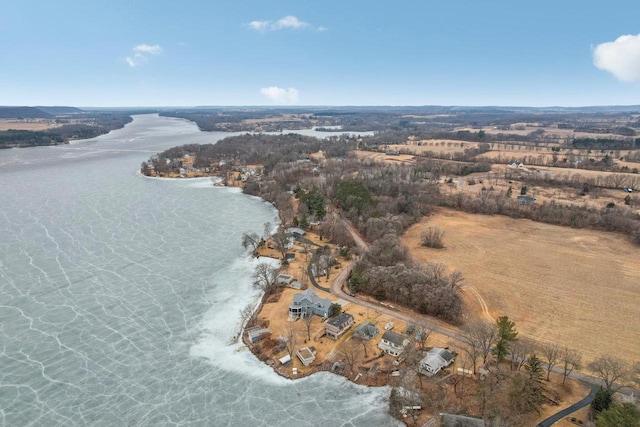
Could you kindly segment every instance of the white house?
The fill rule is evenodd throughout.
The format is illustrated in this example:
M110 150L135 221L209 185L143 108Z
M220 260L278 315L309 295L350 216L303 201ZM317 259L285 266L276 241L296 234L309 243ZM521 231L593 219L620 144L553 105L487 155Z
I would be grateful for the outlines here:
M405 347L409 344L409 340L406 336L390 331L386 331L383 335L378 347L388 354L397 357L404 352Z
M309 366L315 359L316 352L314 347L304 347L297 350L296 353L297 356L304 366Z
M431 376L436 374L442 369L452 364L455 360L455 355L445 349L435 347L428 351L426 356L420 361L420 372L428 376Z

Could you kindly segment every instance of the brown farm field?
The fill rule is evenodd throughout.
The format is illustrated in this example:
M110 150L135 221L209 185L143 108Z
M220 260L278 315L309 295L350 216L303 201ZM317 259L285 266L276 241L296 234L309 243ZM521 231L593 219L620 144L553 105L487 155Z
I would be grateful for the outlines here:
M483 316L494 319L505 314L515 321L520 334L532 337L541 342L553 342L581 351L586 363L601 355L614 355L630 362L640 361L640 323L637 318L640 305L640 249L618 234L586 230L580 230L499 216L477 215L442 209L437 213L409 229L402 239L415 258L425 262L439 262L462 272L466 279L466 298L469 317ZM426 226L437 226L445 231L445 248L441 250L424 248L419 243L420 233Z
M60 127L61 124L55 123L55 120L47 119L0 119L0 131L13 130L19 130L40 131L52 128Z

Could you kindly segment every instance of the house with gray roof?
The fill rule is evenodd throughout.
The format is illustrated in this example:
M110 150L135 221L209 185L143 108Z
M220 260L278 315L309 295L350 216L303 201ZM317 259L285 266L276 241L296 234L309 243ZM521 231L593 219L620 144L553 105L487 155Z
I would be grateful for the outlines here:
M432 376L438 373L442 369L452 364L455 360L455 355L447 350L445 349L435 347L428 351L426 356L420 361L420 372L428 376Z
M268 335L272 333L270 330L266 328L257 326L259 327L253 327L246 330L248 341L253 344L254 343L264 338Z
M375 337L379 333L379 329L374 325L370 322L366 322L357 326L354 332L354 335L362 339L366 340L370 340Z
M331 309L331 301L327 298L319 298L310 288L293 296L293 301L289 306L289 321L294 321L300 318L307 317L315 314L324 318L328 317Z
M354 323L354 318L351 314L347 313L341 313L341 314L329 320L325 325L325 334L330 338L336 340L346 332Z
M392 331L386 331L383 335L378 347L388 354L396 357L403 353L407 345L409 345L409 338L401 334L396 333Z

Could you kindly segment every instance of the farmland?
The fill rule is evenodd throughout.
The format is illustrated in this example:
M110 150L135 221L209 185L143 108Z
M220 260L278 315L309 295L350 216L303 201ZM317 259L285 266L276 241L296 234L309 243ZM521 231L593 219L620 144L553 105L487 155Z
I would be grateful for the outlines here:
M638 261L639 249L617 234L587 230L579 230L498 216L475 215L443 209L435 215L410 228L402 239L416 259L426 262L438 262L462 271L466 279L468 301L478 300L471 293L476 291L486 304L489 317L507 315L515 321L522 335L529 336L541 342L555 342L581 351L588 361L604 354L613 354L630 362L635 362L640 351L640 325L637 321L637 308L640 304L640 265ZM428 226L437 226L445 231L445 250L423 248L419 243L421 231ZM473 303L467 307L471 316L482 315L481 304Z

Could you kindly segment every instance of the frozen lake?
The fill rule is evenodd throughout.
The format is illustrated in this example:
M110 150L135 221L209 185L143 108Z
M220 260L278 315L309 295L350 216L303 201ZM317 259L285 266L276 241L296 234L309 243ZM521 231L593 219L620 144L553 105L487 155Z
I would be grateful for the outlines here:
M399 425L385 413L388 390L359 387L337 376L322 374L295 381L284 380L260 362L241 344L229 345L239 320L239 310L260 297L251 285L252 261L246 256L241 245L242 232L261 232L266 221L277 223L277 214L271 205L233 189L212 187L208 179L168 180L146 178L137 173L141 163L154 153L181 144L214 142L226 134L200 132L193 122L144 114L122 129L91 140L61 146L0 150L0 425L15 426L89 425L94 426L170 425L191 426L376 426Z

